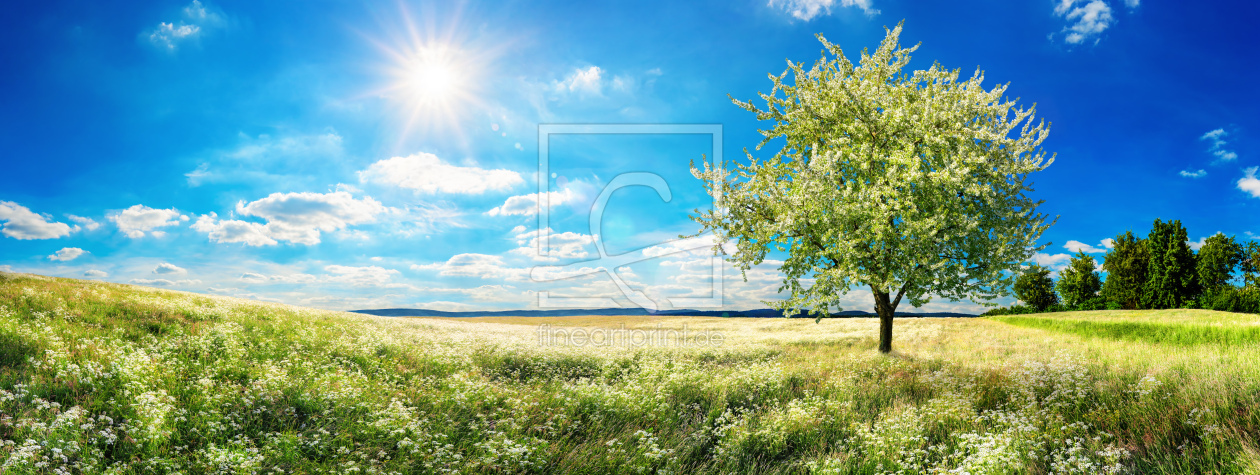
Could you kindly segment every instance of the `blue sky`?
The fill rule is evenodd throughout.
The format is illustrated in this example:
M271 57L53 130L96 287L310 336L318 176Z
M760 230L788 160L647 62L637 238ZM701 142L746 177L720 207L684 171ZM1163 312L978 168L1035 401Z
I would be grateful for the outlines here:
M1144 235L1155 218L1182 220L1194 241L1219 231L1248 239L1260 233L1260 181L1255 141L1260 98L1255 85L1258 6L1250 2L1177 3L1130 0L915 2L884 0L571 3L256 2L175 0L113 4L74 1L18 2L0 21L0 65L0 269L139 284L337 309L411 307L457 310L535 308L540 296L597 298L632 305L599 265L595 234L611 255L634 257L616 271L621 281L659 306L714 295L711 260L675 237L697 230L685 216L709 200L688 170L688 161L713 153L710 136L701 134L563 134L550 137L545 181L552 205L542 232L537 214L539 124L720 124L726 158L739 158L759 140L756 121L726 97L749 99L770 88L766 73L781 73L786 60L813 62L820 55L819 32L854 57L904 18L903 45L922 44L910 68L923 69L935 61L968 74L981 67L988 86L1010 82L1009 92L1053 124L1045 148L1058 156L1053 165L1033 178L1045 212L1062 217L1043 237L1050 245L1036 261L1062 268L1070 251L1082 248L1101 257L1106 239L1129 228ZM778 275L773 261L749 273L747 282L727 268L722 295L724 309L759 308L776 294ZM630 172L652 172L670 187L669 203L645 186L618 189L609 197L600 230L588 225L591 203L616 176ZM971 302L932 301L923 310L977 310ZM871 310L869 293L855 288L845 308ZM539 235L549 235L549 255L537 254Z

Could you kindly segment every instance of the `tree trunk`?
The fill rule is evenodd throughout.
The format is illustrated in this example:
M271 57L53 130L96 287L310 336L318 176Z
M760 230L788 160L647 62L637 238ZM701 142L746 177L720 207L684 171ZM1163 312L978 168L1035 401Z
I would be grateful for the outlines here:
M889 293L872 288L873 293L875 300L875 309L880 321L880 333L879 352L886 354L892 352L892 334L893 320L895 313L895 308L889 298Z

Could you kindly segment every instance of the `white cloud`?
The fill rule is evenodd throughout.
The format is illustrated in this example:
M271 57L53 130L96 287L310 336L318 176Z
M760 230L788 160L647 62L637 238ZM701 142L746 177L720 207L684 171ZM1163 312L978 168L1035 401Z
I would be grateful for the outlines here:
M1197 241L1187 241L1188 246L1193 250L1196 251L1200 250L1206 243L1206 237L1202 237Z
M151 31L148 38L155 45L173 51L177 48L177 44L183 40L193 36L200 32L200 27L196 25L182 24L176 25L172 23L160 22L156 28Z
M780 8L800 20L809 21L818 16L830 15L833 6L848 7L858 7L868 15L877 15L880 10L872 9L871 0L827 0L770 0L767 6Z
M67 247L59 250L55 253L48 256L48 259L56 261L70 261L82 255L87 252L80 248L74 247Z
M538 200L542 193L533 193L524 195L513 196L506 199L503 205L493 208L486 213L491 216L504 216L513 215L532 216L536 214L539 208ZM579 194L569 187L558 191L550 191L545 193L550 206L554 207L579 200Z
M1103 239L1100 243L1104 248L1109 249L1113 249L1114 247L1114 240L1111 238L1105 238L1107 239Z
M0 265L0 272L15 273L18 271L14 270L11 266L7 265Z
M1248 193L1253 197L1260 198L1260 179L1256 178L1257 171L1260 170L1260 167L1251 167L1244 170L1245 176L1237 181L1237 187L1241 190Z
M1100 248L1074 240L1069 240L1063 247L1071 252L1075 253L1081 251L1088 253L1101 253L1106 252L1106 248L1110 247L1105 243L1100 243L1104 248ZM1109 239L1105 241L1109 241Z
M1132 9L1140 6L1140 0L1125 0L1125 2L1126 6Z
M404 157L396 157L376 162L363 171L359 171L360 182L369 182L383 183L413 190L417 192L434 193L480 194L489 191L506 191L525 182L519 173L504 169L488 170L473 166L463 167L447 164L438 157L429 153L419 153Z
M183 21L159 22L158 26L149 31L146 36L153 45L161 49L172 52L178 49L179 44L196 37L203 32L206 27L222 26L224 22L223 16L207 7L198 0L194 0L182 10Z
M243 201L237 204L236 211L238 215L260 217L268 222L264 225L239 221L231 221L214 223L212 215L206 222L199 218L197 230L211 234L211 238L223 242L241 242L251 245L272 244L265 239L311 245L321 242L321 232L330 232L343 229L351 225L374 222L377 216L391 211L370 197L355 199L350 193L339 191L321 194L308 192L294 193L274 193L265 198L247 204Z
M583 94L600 95L602 91L602 85L601 78L603 70L596 66L591 66L585 69L577 68L572 74L562 81L558 81L553 84L556 91Z
M200 216L191 227L197 231L206 233L211 241L222 243L243 243L249 246L256 246L274 245L279 243L267 235L268 231L267 226L263 224L238 220L226 220L216 221L217 214L213 212L209 214Z
M1114 22L1109 5L1102 0L1060 0L1054 11L1055 14L1072 23L1066 27L1062 31L1067 33L1063 39L1068 44L1080 44L1089 39L1098 36ZM1076 6L1080 3L1085 5Z
M437 263L422 265L412 265L411 270L416 271L439 270L439 276L462 277L497 278L511 278L518 279L528 274L528 269L511 268L505 265L502 257L493 255L474 253L465 253L452 256L444 263Z
M356 267L352 266L330 265L323 269L331 274L325 279L330 282L344 283L356 286L381 286L390 283L393 275L398 275L399 271L376 266Z
M1033 262L1054 271L1062 270L1068 266L1072 257L1071 255L1062 253L1052 255L1044 253L1035 253L1032 259Z
M169 263L161 263L153 269L152 273L157 274L169 274L182 275L187 274L186 269L177 266Z
M132 279L129 281L131 284L144 285L175 286L181 286L196 285L202 282L199 280L180 280L158 279Z
M1225 139L1229 134L1222 127L1208 132L1201 136L1199 140L1205 140L1210 141L1210 145L1208 151L1214 155L1220 161L1231 161L1237 159L1237 152L1223 148L1229 143Z
M536 230L517 234L515 238L520 247L510 252L527 257L540 262L553 262L563 259L583 258L590 255L586 247L594 244L594 239L592 235L570 232L555 233L549 227L541 231ZM544 235L548 237L548 256L542 256L538 254L539 238Z
M1202 169L1194 171L1183 170L1179 172L1180 176L1190 178L1200 178L1206 176L1206 171Z
M103 271L94 269L86 270L83 275L86 277L95 278L103 278L108 276L108 273Z
M73 230L68 224L52 221L52 216L37 214L14 202L0 201L0 221L4 222L3 227L0 231L4 236L21 240L52 239L59 238L70 234Z
M77 216L76 215L68 214L67 217L72 221L81 226L89 231L93 231L99 228L101 224L90 218Z
M173 208L169 209L156 209L138 204L111 215L107 218L115 223L119 230L129 237L134 239L144 237L147 232L156 237L161 237L165 234L161 231L152 231L156 228L180 225L180 221L187 221L189 217L181 215L179 211Z

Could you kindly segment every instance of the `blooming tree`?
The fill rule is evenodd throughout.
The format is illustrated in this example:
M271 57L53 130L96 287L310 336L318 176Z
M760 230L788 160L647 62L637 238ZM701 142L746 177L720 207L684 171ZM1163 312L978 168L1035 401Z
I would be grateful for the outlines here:
M821 319L855 285L871 290L880 322L880 352L890 353L894 313L903 299L917 308L937 296L955 301L966 299L985 302L1007 293L1014 275L1039 247L1034 243L1052 223L1035 209L1042 203L1024 195L1032 189L1027 175L1051 165L1040 145L1049 132L1044 122L1033 125L1034 108L1015 107L1018 100L1005 99L1006 84L984 90L982 71L960 82L958 70L946 70L938 64L908 74L904 71L916 46L902 49L898 42L900 23L872 54L864 50L857 65L846 58L840 48L818 35L826 51L808 71L804 63L793 63L779 76L770 75L772 91L760 94L766 108L732 98L736 105L772 123L759 146L783 144L773 156L760 160L745 150L750 162L733 168L704 162L702 169L692 166L692 171L719 200L720 206L692 217L719 238L715 253L734 240L730 260L745 270L762 262L771 249L788 253L780 269L786 275L779 291L791 293L787 299L766 303L794 315L805 309Z

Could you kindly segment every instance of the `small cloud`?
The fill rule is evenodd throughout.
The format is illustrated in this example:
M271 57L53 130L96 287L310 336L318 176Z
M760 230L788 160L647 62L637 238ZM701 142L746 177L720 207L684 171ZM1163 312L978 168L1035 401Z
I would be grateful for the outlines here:
M566 188L560 191L550 191L545 194L539 193L534 193L509 197L505 201L503 205L491 209L485 213L490 216L507 216L511 215L532 216L538 213L539 205L539 198L544 195L550 206L554 207L577 200L578 196L571 188Z
M1197 241L1187 241L1188 246L1195 251L1199 251L1206 243L1206 237L1202 237Z
M179 211L173 208L169 209L155 209L139 204L113 214L107 218L114 222L120 231L130 238L136 239L144 237L148 233L156 237L164 236L163 231L155 231L155 228L179 225L182 221L187 221L189 217L181 215Z
M1217 158L1217 161L1225 162L1234 160L1238 157L1236 152L1224 148L1228 143L1225 139L1229 134L1222 127L1208 132L1201 136L1199 140L1208 141L1210 142L1208 151Z
M187 274L187 270L169 263L160 263L151 273L158 274L169 274L182 275Z
M1179 172L1180 176L1188 178L1200 178L1206 176L1206 171L1202 169L1194 171L1183 170Z
M161 22L154 28L145 34L149 42L158 48L172 53L177 50L179 45L186 41L194 39L204 32L206 28L218 27L225 25L224 16L207 7L198 0L194 0L182 10L182 19L169 22Z
M144 285L173 286L183 286L196 285L202 282L199 280L180 280L158 279L132 279L129 281L131 284Z
M1082 251L1089 253L1101 253L1106 252L1107 244L1102 244L1105 248L1099 248L1074 240L1070 240L1062 247L1074 253Z
M1125 0L1125 3L1128 8L1133 9L1134 9L1140 6L1140 0Z
M63 262L72 260L86 253L83 249L75 247L68 247L60 250L53 254L48 256L48 259L55 261L61 261Z
M1253 197L1260 198L1260 179L1256 178L1257 171L1260 170L1260 167L1251 167L1244 170L1245 176L1237 181L1237 187L1241 190L1248 193Z
M65 215L73 222L89 231L93 231L99 228L102 225L90 218L77 216L70 214Z
M409 189L419 193L481 194L490 191L507 191L518 185L525 184L519 172L503 169L486 170L475 166L459 166L448 164L435 155L421 152L405 157L395 157L374 163L358 174L360 181L387 184Z
M51 216L44 214L38 214L31 211L27 208L14 202L0 201L0 222L4 222L0 233L7 237L22 240L32 240L55 239L68 235L75 230L67 224L53 221Z
M11 266L7 265L0 265L0 272L13 273L18 272L14 270Z
M553 84L554 89L558 92L564 92L594 95L600 95L602 91L601 77L604 70L596 66L591 66L585 69L578 68L568 77L562 81L558 81Z
M1105 238L1107 239L1103 239L1100 243L1104 248L1109 249L1113 249L1114 247L1114 240L1111 238Z
M97 278L103 278L108 276L108 273L100 270L92 269L84 272L84 277Z
M1110 6L1102 0L1060 0L1054 11L1055 15L1063 18L1071 23L1060 32L1066 33L1064 40L1067 44L1076 45L1098 36L1114 23ZM1084 5L1076 6L1080 3Z
M1062 270L1068 266L1072 257L1071 255L1062 253L1052 255L1044 253L1035 253L1031 260L1036 264L1043 266L1054 271Z
M833 6L848 7L857 7L870 16L876 15L881 12L873 8L870 0L770 0L767 5L773 8L779 8L796 18L805 21L809 21L819 16L825 16L830 14Z
M256 273L245 273L240 276L239 280L249 283L262 283L268 281L268 277L264 275Z

